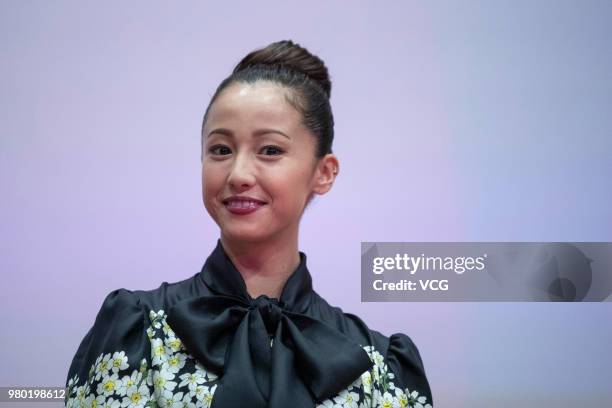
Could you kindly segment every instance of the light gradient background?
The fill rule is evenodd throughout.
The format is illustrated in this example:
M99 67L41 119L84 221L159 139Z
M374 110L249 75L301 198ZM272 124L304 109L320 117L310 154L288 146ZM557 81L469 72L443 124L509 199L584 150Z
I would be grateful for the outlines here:
M325 60L333 79L332 100L336 123L335 151L342 162L338 180L330 193L315 200L303 218L300 243L319 294L386 334L403 331L413 338L422 355L437 407L603 407L612 404L611 375L612 303L360 303L360 241L612 241L612 53L612 1L543 1L225 2L105 1L0 1L1 93L0 198L2 295L0 299L0 386L64 386L70 361L107 293L117 288L149 289L196 274L216 242L218 230L201 203L199 135L202 115L215 88L246 52L281 39L293 39Z

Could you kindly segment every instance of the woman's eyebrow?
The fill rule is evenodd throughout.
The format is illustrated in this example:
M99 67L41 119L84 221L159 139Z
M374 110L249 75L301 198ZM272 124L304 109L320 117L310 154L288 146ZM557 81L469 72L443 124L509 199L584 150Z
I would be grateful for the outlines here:
M263 129L259 129L253 132L253 136L260 136L264 134L271 133L275 133L283 136L289 139L291 139L288 135L283 132L279 130L273 129L265 128ZM208 133L208 137L209 136L214 133L217 133L225 135L229 137L233 137L234 135L232 131L226 128L217 128Z

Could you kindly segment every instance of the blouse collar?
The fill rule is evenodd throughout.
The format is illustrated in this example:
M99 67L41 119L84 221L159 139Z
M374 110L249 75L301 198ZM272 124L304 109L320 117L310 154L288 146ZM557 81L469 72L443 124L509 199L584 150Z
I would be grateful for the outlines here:
M218 239L215 248L206 260L201 270L200 275L206 285L213 293L220 295L235 296L252 304L255 300L248 293L244 279L231 260L224 248L220 239ZM300 258L299 264L285 283L278 302L281 307L287 310L300 313L304 313L310 304L311 296L313 292L311 275L307 267L305 252L298 251ZM268 297L264 295L259 297Z

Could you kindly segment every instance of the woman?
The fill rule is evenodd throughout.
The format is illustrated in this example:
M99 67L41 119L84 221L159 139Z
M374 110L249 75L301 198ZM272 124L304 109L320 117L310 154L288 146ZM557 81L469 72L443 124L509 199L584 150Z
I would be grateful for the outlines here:
M331 85L324 62L292 41L281 41L247 55L218 87L204 115L202 138L202 178L204 206L220 228L220 238L199 272L190 278L148 291L118 289L107 295L93 325L81 343L68 371L66 406L142 407L146 406L279 407L432 407L432 396L418 350L407 335L397 333L388 337L370 329L357 317L330 305L313 290L305 254L297 249L300 218L315 194L324 195L332 186L339 169L338 159L332 153L333 117L329 101Z

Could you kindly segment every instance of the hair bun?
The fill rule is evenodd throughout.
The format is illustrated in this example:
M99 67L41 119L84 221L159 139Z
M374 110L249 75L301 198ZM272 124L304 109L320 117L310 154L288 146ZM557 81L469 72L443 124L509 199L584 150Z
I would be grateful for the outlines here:
M322 60L317 56L312 54L305 48L289 40L282 40L271 44L263 48L252 51L239 62L234 69L232 73L236 73L250 66L257 65L283 66L295 71L302 73L312 80L319 84L329 98L331 94L331 83L327 68Z

